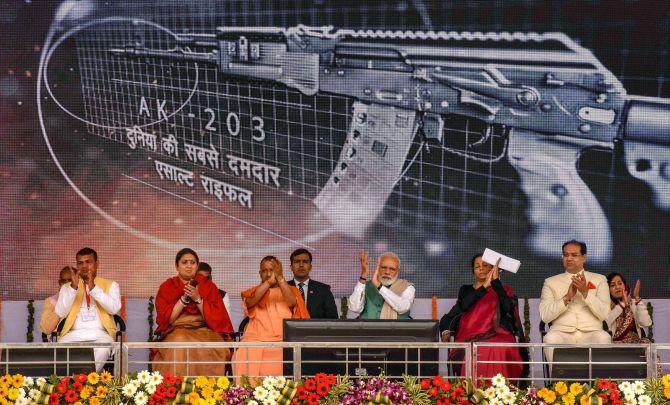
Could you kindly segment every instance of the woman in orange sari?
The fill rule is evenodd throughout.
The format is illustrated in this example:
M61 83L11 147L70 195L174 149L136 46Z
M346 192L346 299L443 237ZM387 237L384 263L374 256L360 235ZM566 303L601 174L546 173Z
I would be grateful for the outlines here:
M220 342L227 341L221 336L230 336L234 331L216 284L201 275L196 275L198 267L199 259L195 251L185 248L177 253L175 263L177 275L165 281L160 287L156 298L157 322L158 326L155 332L159 341L170 342ZM163 373L168 372L182 376L204 375L213 376L221 376L225 374L225 364L230 358L230 350L225 348L175 349L166 348L156 350L151 361L170 362L174 363L153 364L153 369ZM206 362L217 362L214 364L196 364Z
M502 284L499 278L499 268L483 261L479 253L472 260L472 267L475 280L474 285L465 285L461 287L456 304L449 313L444 315L440 322L440 329L442 333L442 340L447 341L451 335L455 335L454 342L516 343L516 336L519 336L521 341L525 340L518 312L517 299L510 287ZM508 363L527 361L527 356L514 346L480 346L477 352L477 377L491 378L499 373L509 379L516 380L527 371L527 365ZM463 361L463 350L451 350L449 358L455 361ZM461 376L465 374L465 364L457 368Z
M284 278L281 263L278 259L272 256L267 256L261 260L259 273L262 283L243 292L242 297L245 314L249 317L249 321L244 332L241 342L278 342L283 340L283 319L290 318L310 318L302 296L297 288L288 284ZM282 353L282 348L264 347L238 348L233 357L233 370L238 382L242 376L254 377L273 375L279 375L283 374Z

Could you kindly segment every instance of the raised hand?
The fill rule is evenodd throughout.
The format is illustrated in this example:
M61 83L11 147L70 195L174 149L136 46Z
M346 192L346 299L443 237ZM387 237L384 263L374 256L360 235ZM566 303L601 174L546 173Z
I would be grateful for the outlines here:
M371 282L372 280L373 285L378 288L381 286L381 282L379 280L380 260L378 260L376 264L374 273Z
M269 279L266 281L269 283L270 287L272 287L276 286L278 281L277 279L276 272L274 271L272 272L271 273Z
M368 278L369 270L369 262L367 254L365 250L361 249L359 253L359 259L361 266L361 273L360 277L363 278L367 279Z
M584 275L580 274L579 274L572 277L572 282L576 289L581 292L584 297L586 297L588 293L588 284L586 280Z
M634 288L633 295L634 298L637 303L640 299L639 290L640 292L640 280L637 280Z
M80 277L79 278L79 273L76 267L73 267L72 275L71 280L71 287L76 290L77 288L78 290L78 285Z
M499 279L499 264L501 260L501 258L498 258L491 272L492 273L492 277L490 281Z
M627 290L625 289L624 289L622 298L621 302L622 302L624 306L626 306L630 305L630 296Z
M279 282L284 280L282 263L278 260L273 260L273 271L275 278L276 281Z

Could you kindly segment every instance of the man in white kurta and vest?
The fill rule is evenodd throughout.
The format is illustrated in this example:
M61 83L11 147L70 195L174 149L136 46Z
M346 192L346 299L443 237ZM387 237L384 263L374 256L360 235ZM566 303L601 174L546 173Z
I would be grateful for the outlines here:
M546 323L551 323L551 328L544 338L544 343L611 343L611 337L603 328L603 322L607 317L610 307L609 287L605 275L585 271L583 267L587 257L587 248L584 242L572 240L563 244L562 249L565 272L546 279L543 285L539 310L542 321ZM553 360L553 349L547 349L545 353L549 362Z
M63 285L60 290L55 310L56 314L65 320L58 342L75 342L112 343L116 334L116 325L113 317L121 308L121 300L119 284L113 281L97 277L97 271L99 264L97 254L92 248L82 248L76 255L76 270L72 276L72 281ZM111 353L111 348L94 348L94 354L97 372L101 370Z
M383 253L378 260L372 278L368 280L369 268L369 260L365 251L361 250L359 256L361 267L361 274L352 294L348 299L349 310L360 313L359 319L410 319L410 309L415 297L415 288L409 281L399 278L400 266L400 261L397 255L391 252Z

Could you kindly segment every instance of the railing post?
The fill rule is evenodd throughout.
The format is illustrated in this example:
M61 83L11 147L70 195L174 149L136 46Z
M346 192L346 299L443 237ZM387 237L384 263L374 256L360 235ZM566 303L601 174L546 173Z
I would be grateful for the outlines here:
M656 345L650 343L647 348L646 352L647 368L647 378L656 379L661 377L657 375L657 368L658 354Z
M293 348L293 380L298 382L301 378L302 371L301 368L301 349L300 345L294 345Z

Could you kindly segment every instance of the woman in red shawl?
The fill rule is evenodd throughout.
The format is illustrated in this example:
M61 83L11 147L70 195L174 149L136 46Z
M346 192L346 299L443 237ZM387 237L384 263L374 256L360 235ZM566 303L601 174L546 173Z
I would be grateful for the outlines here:
M494 266L482 261L482 254L477 254L471 261L475 281L473 285L464 285L460 288L457 302L450 312L443 316L439 324L443 341L448 341L450 336L455 335L454 342L468 342L515 343L518 335L523 342L523 332L518 314L517 299L510 287L504 285L500 282L498 263ZM528 365L504 363L525 361L518 348L512 346L478 347L476 370L478 377L490 378L499 373L509 379L517 379L523 375ZM452 350L449 356L451 360L463 361L463 350ZM455 366L460 375L465 375L465 364Z
M196 276L199 260L195 250L184 248L177 253L175 261L177 276L168 279L160 286L156 299L157 321L158 326L155 333L159 336L158 340L166 342L224 342L223 336L230 336L234 331L216 284L201 275ZM167 363L153 365L153 369L163 373L168 372L183 376L205 375L212 376L225 374L225 364L230 358L230 349L224 348L178 349L162 348L155 351L152 361ZM201 361L212 362L209 364L192 364Z

